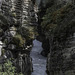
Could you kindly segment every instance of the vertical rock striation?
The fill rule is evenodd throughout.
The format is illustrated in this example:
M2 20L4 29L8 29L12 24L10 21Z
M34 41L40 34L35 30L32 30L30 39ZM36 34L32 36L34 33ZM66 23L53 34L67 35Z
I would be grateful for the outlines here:
M26 44L26 43L27 42L29 41L30 44L30 39L29 38L34 34L30 35L29 33L32 33L26 29L23 29L24 30L26 31L22 33L26 34L24 35L26 36L22 36L22 35L19 31L23 30L22 29L22 26L23 26L27 27L24 25L31 25L31 23L35 22L35 17L33 13L33 16L31 16L34 11L33 2L32 4L31 0L5 0L1 2L1 0L0 0L1 4L0 20L0 25L1 23L0 27L2 30L1 34L3 31L4 35L2 35L2 39L5 43L9 45L10 49L11 47L12 42L14 45L18 46L16 49L20 48L20 44L22 46L21 50L23 49L23 45ZM32 71L32 61L29 53L27 53L31 51L27 51L26 53L26 51L19 55L19 53L20 51L13 49L15 50L11 51L14 56L15 57L13 57L15 61L14 61L16 65L17 68L19 68L18 72L21 72L26 75L30 75ZM29 46L27 45L28 49L27 47L25 50L29 50ZM10 30L12 35L10 36L8 33L10 33L9 30ZM10 38L13 40L7 41L9 37L10 40ZM13 34L13 31L16 32L14 36ZM31 21L32 17L34 17L33 22L32 19ZM17 30L14 30L16 26ZM26 42L25 41L24 43L24 39L26 40ZM32 29L28 27L30 30ZM7 54L7 56L11 56L9 55ZM7 33L7 34L6 36L5 33ZM7 53L9 52L7 51L6 51ZM14 29L9 29L12 28ZM21 61L22 59L22 63ZM20 63L22 64L19 64Z

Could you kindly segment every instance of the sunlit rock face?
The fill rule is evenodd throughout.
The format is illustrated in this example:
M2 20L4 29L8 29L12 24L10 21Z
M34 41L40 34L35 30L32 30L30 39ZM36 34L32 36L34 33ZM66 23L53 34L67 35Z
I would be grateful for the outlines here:
M33 37L34 39L34 32L35 34L34 29L36 28L37 22L38 21L37 17L34 6L35 6L33 2L31 1L33 0L24 0L23 2L23 6L22 19L22 27L23 27L27 30L29 31L27 32L31 34L27 36L29 36L29 38Z
M30 13L29 15L30 8L29 10L30 4L29 6L30 2L29 0L24 0L23 6L23 10L22 21L22 25L25 26L23 25L28 25L30 22Z
M41 1L43 4L43 6L45 6L45 2L47 1L43 0L35 0L35 4L34 5L33 0L24 0L23 3L23 9L22 22L22 26L27 25L36 25L36 22L38 22L38 17L37 13L38 13L40 6Z
M34 9L34 5L32 1L30 0L24 0L23 3L24 1L23 5L23 9L22 22L22 26L24 26L29 25L27 26L31 25L35 25L33 24L36 23L35 13Z
M15 0L12 0L12 7L11 11L15 11Z
M14 12L15 14L13 15L17 18L15 18L18 22L16 23L20 25L22 22L22 12L25 10L22 10L23 3L22 5L23 1L24 0L0 0L0 9L1 7L2 16L1 15L0 18L1 21L3 19L4 20L5 20L5 22L5 24L4 21L3 22L6 26L10 28L8 28L6 29L4 33L4 38L3 36L4 40L2 41L6 40L5 44L6 42L6 46L9 41L10 43L8 47L10 47L10 50L12 47L12 49L16 48L14 46L16 45L11 43L14 42L19 42L15 39L17 41L13 41L13 37L16 38L17 36L17 39L20 39L20 42L17 44L20 44L22 48L23 44L25 44L24 39L23 41L23 37L21 40L21 35L22 34L16 35L16 31L12 29L14 28L11 27L11 29L10 26L8 26L8 24L6 23L6 19L9 20L7 19L9 19L10 21L11 17L12 15L13 17L12 13L9 12ZM28 54L25 52L23 52L24 54L25 55L21 54L19 58L20 61L21 59L20 58L22 58L23 64L21 65L22 64L18 64L19 63L21 62L17 61L17 64L19 65L18 68L20 65L21 70L19 71L23 71L24 75L30 75L32 71L32 61L30 57L30 55L28 55L29 53ZM15 50L12 52L15 60L15 57L17 60L18 53L19 52L17 49L17 53ZM29 12L30 12L29 9L27 9L24 13L27 14L24 16L28 16ZM25 3L26 6L24 7L27 8L28 7L29 8L29 5L31 5L30 2L27 4ZM2 46L0 46L0 56L1 54L1 50ZM10 56L10 55L7 54L7 56ZM3 18L1 20L1 17ZM10 36L11 33L12 36ZM1 40L0 43L1 45ZM19 45L18 48L20 47ZM7 50L6 52L8 53ZM7 18L5 19L5 17ZM3 28L5 28L4 26ZM28 36L27 34L26 36ZM12 37L12 41L11 39ZM15 54L16 52L17 54ZM12 57L8 57L10 58ZM12 20L11 21L12 23ZM21 23L18 23L19 22ZM9 21L8 22L9 23Z

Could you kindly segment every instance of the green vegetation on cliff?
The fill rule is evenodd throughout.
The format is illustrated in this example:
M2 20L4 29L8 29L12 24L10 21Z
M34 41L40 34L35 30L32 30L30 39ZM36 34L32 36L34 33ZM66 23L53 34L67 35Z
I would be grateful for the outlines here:
M52 6L47 8L46 12L42 19L43 19L42 23L41 24L42 33L46 36L47 39L49 39L50 53L48 57L47 64L47 71L48 75L59 75L63 74L64 75L68 75L70 72L70 75L74 75L74 66L70 66L75 63L74 62L73 60L72 60L70 55L69 54L69 58L67 58L63 55L68 52L70 51L68 49L67 52L63 49L67 46L68 39L71 35L71 38L74 32L75 32L74 27L75 29L75 16L74 18L75 14L75 5L71 4L62 5L58 4L58 5L55 4L53 5ZM68 54L65 55L68 57Z
M16 73L16 67L14 66L13 65L11 61L7 60L7 62L5 64L1 65L0 66L0 75L24 75L21 73Z
M46 14L43 18L43 22L41 24L43 33L44 31L46 35L47 33L50 37L51 33L56 39L60 41L64 40L69 36L73 34L72 28L73 28L75 23L74 20L74 9L75 9L73 5L72 4L68 4L66 5L65 5L62 7L58 9L56 7L56 10L54 6L53 6L47 9Z

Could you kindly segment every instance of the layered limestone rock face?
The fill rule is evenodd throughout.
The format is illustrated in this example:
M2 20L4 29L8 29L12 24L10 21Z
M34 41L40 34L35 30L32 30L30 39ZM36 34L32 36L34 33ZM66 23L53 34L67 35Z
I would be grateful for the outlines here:
M8 43L8 47L13 50L10 51L9 49L9 51L5 49L3 52L3 56L1 57L5 56L9 59L12 53L14 59L13 61L15 62L15 66L20 69L16 71L21 72L26 75L30 75L32 71L32 60L30 56L30 49L31 51L30 47L31 43L30 43L30 39L33 34L34 33L32 33L25 28L21 27L22 25L22 21L25 20L21 18L24 16L28 16L27 21L28 19L28 23L31 23L29 18L32 18L29 16L28 15L30 11L28 10L30 8L29 5L31 5L30 2L27 4L22 0L11 0L13 1L9 0L3 0L6 2L2 2L1 6L0 21L1 27L0 25L1 34L0 34L2 39L1 40L7 45ZM27 13L23 12L24 11L23 7L23 3L25 3L24 5L25 5L26 12ZM29 43L29 47L28 44L26 47L26 44L29 40L30 45ZM16 48L13 46L15 45L18 47L15 49L12 48ZM16 28L18 30L13 30ZM24 47L23 45L25 45L25 49ZM34 29L29 28L32 30ZM27 5L28 7L28 8L27 10ZM3 61L3 60L4 59L0 60ZM29 34L31 33L32 35ZM22 29L22 33L21 31ZM11 29L12 28L14 29Z
M12 9L12 4L11 0L5 1L7 0L2 0L1 7L0 17L1 21L1 26L0 26L3 30L4 31L8 29L8 27L13 26L11 25L15 22L14 21L12 14L11 7ZM9 6L9 4L10 4L10 5Z
M23 6L22 7L23 3L23 0L17 0L13 1L15 2L15 19L17 20L16 25L17 27L22 26L22 18Z
M23 7L22 22L22 26L28 26L26 25L31 26L31 25L34 26L32 25L36 26L36 20L37 16L36 18L36 12L37 10L34 4L31 0L24 0Z
M24 0L23 3L23 7L22 20L22 28L26 29L28 32L29 33L28 38L30 41L34 39L34 35L38 32L34 31L36 30L37 22L38 19L37 16L35 9L35 6L33 2L31 1L33 0Z
M22 22L23 27L25 25L29 25L30 21L31 18L29 12L30 14L30 10L31 4L30 6L31 1L29 0L24 0L23 9ZM31 8L32 12L33 10L32 9L34 8Z

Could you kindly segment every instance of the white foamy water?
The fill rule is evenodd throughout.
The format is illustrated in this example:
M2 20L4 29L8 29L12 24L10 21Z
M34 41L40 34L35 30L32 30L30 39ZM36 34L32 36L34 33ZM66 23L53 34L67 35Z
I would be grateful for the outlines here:
M46 71L46 57L43 57L40 53L42 50L42 46L41 48L42 45L43 44L35 39L33 42L33 47L30 55L32 58L33 67L33 71L31 75L47 75L45 71Z

